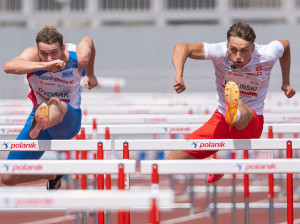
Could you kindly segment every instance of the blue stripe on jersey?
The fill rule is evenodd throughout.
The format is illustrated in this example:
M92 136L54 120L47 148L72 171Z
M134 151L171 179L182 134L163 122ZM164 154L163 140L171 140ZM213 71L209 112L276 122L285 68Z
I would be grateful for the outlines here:
M69 59L66 65L66 68L64 69L77 68L78 66L77 60L77 56L76 52L73 51L69 51Z
M73 60L77 61L77 55L75 51L69 51L69 59L75 59Z
M76 68L78 67L77 60L78 62L77 53L74 51L69 51L69 60L66 66L66 68L75 68L73 67L72 66L74 62L73 61L69 63L71 64L69 65L68 66L69 61L74 60L76 61L76 65L75 69ZM82 76L85 76L86 72L86 69L83 69L82 74Z
M30 73L35 75L37 76L40 76L48 72L47 70L37 70L39 71L32 72Z

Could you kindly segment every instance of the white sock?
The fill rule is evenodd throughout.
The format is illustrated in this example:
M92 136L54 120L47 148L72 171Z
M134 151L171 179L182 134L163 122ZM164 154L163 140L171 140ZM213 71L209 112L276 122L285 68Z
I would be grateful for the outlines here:
M236 122L240 119L241 115L240 111L237 109L237 113L235 122Z

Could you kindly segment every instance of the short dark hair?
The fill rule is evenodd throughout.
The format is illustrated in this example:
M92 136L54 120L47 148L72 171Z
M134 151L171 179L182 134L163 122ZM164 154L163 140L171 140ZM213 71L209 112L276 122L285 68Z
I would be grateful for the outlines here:
M37 33L36 40L37 46L40 42L48 44L53 44L58 42L61 48L63 47L63 35L57 31L56 27L52 26L45 26L44 28Z
M255 41L256 37L256 35L254 31L250 25L245 23L239 22L238 23L234 23L230 28L227 33L227 40L229 41L230 36L239 37L243 39L252 43L252 45Z

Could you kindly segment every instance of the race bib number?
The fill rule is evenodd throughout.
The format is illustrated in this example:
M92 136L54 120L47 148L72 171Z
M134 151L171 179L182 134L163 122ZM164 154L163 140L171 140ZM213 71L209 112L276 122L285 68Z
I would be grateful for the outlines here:
M249 75L242 73L231 71L227 71L225 75L223 83L225 84L221 85L225 88L226 83L229 81L233 81L238 85L240 92L240 96L243 97L250 99L254 99L257 97L259 88L260 88L262 80L259 78L252 75Z

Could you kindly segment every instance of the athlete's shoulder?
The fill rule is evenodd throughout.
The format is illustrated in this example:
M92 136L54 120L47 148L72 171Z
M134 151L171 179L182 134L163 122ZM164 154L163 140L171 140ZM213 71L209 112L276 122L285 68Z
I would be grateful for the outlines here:
M224 58L226 56L227 50L227 46L226 42L212 43L207 43L203 42L204 46L205 58L208 59Z
M255 49L257 50L257 54L261 57L266 57L270 59L276 60L281 57L284 51L284 48L281 42L276 40L275 40L273 41L272 41L267 44L263 45L255 44Z
M23 51L19 57L20 57L25 60L32 61L39 61L38 52L38 50L36 46L32 46L34 47L29 47L23 50Z
M66 50L67 48L69 51L73 51L76 52L76 49L77 45L72 43L65 43Z
M263 53L271 51L278 51L283 50L283 45L280 41L276 40L272 41L267 44L262 44L264 45L259 44L255 44L255 48L260 52Z

